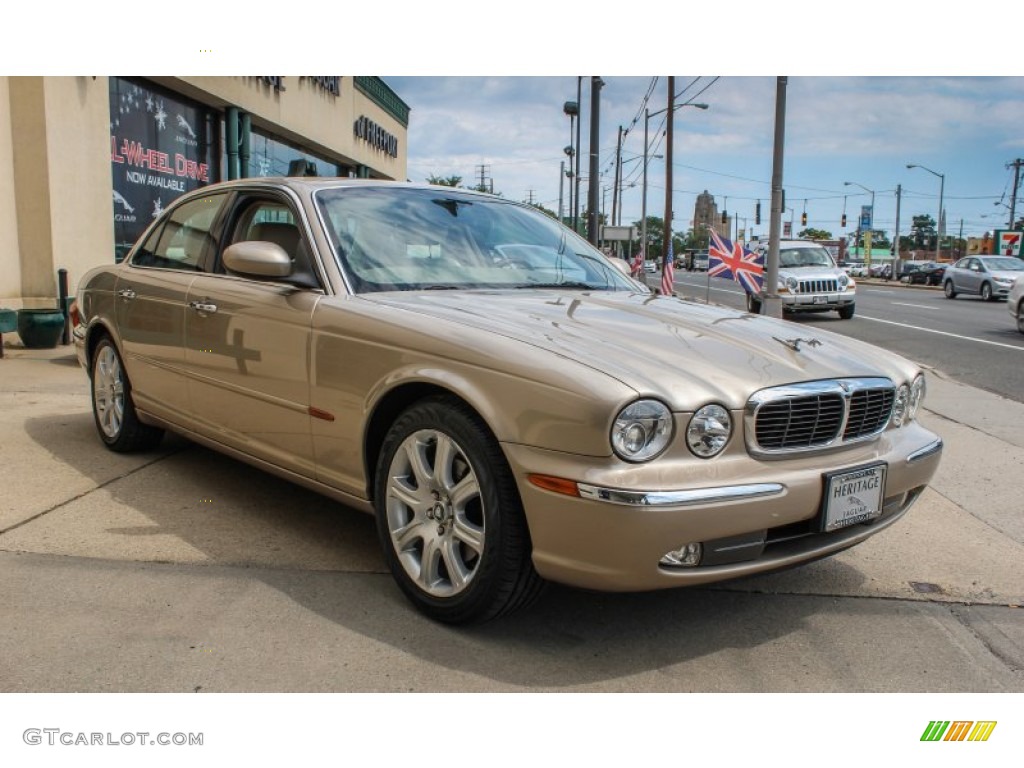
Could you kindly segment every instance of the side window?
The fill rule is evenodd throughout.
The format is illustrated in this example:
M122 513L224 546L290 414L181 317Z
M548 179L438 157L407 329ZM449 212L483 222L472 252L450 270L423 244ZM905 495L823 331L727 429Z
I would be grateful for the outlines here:
M198 271L206 254L213 245L213 239L210 231L225 198L222 194L190 201L177 207L171 211L162 229L155 232L135 255L132 261L133 266Z

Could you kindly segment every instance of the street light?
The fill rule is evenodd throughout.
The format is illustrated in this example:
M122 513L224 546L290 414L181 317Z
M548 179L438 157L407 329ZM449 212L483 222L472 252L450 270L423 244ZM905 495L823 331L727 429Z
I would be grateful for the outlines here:
M875 197L875 191L868 188L863 185L856 182L844 181L844 186L856 186L871 194L871 224L864 236L865 238L865 263L869 268L871 265L871 246L874 217ZM861 218L858 216L858 245L859 245L861 226Z
M936 240L936 262L940 261L941 251L941 238L943 231L942 215L943 211L944 181L944 174L939 173L924 166L916 164L907 164L907 169L919 168L928 172L940 178L939 214L936 224L937 235Z
M656 116L666 112L670 109L667 107L652 113L645 109L645 118L643 164L641 239L642 247L646 248L647 242L647 170L650 157L648 153L649 143L649 120L651 116ZM673 112L683 107L689 106L704 110L708 109L709 105L705 103L684 102L671 108ZM671 237L671 222L667 215L665 225L669 230L669 237ZM667 194L671 196L671 176L669 176L668 190ZM653 157L662 158L662 154Z
M577 174L573 170L573 161L574 157L578 152L574 144L574 127L576 118L579 113L579 109L578 102L572 101L566 101L563 106L563 112L570 117L570 145L565 148L565 152L568 156L570 165L569 178L571 179ZM574 212L574 185L571 181L569 193L569 211ZM573 214L573 230L577 231L575 216ZM578 197L578 190L576 194Z

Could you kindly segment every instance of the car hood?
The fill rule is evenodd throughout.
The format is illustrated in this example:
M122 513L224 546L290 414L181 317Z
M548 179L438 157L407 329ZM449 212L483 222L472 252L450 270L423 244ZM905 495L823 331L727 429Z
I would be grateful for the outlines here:
M829 267L814 268L810 267L799 267L797 268L780 268L779 273L780 279L784 280L788 277L792 277L798 280L813 280L836 279L843 273L843 270Z
M360 297L383 306L474 329L474 334L460 333L461 343L476 342L475 353L485 352L514 372L516 344L503 345L502 338L553 352L552 366L578 363L616 379L645 396L661 397L675 410L687 411L713 400L732 408L742 408L752 392L768 386L846 376L886 376L899 383L916 374L916 366L879 348L809 326L675 298L623 292L579 292L554 290L365 293Z
M992 270L989 274L996 278L1013 281L1018 277L1022 276L1022 272L1015 270Z

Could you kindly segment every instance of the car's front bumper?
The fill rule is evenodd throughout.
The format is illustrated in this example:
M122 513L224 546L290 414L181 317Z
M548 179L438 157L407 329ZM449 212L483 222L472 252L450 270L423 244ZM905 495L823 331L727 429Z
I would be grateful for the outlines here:
M836 293L810 294L786 292L780 291L779 295L784 309L791 312L812 312L836 310L855 304L856 294L855 290Z
M781 460L759 460L737 455L720 463L694 459L656 460L646 465L625 466L611 461L571 456L518 445L504 445L519 486L532 537L534 565L542 576L556 582L609 591L633 591L701 584L774 570L817 559L853 546L892 524L917 500L938 467L943 442L916 423L898 430L888 430L876 441L831 454L797 456ZM878 463L886 463L883 514L875 520L826 533L820 531L826 473ZM702 543L705 558L695 567L670 567L659 564L665 555L689 543ZM528 476L536 474L574 479L580 484L580 496L569 496L534 486Z

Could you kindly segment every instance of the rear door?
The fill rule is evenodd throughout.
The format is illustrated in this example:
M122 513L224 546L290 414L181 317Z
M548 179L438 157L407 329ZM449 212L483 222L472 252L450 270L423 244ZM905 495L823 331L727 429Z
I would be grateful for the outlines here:
M226 200L226 195L220 194L195 199L177 206L165 214L166 218L134 253L127 268L121 271L115 290L115 315L125 367L132 382L134 402L142 410L176 421L182 421L190 411L184 375L186 298L192 282L201 271L213 244L212 230Z

